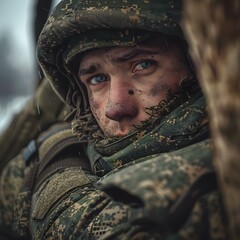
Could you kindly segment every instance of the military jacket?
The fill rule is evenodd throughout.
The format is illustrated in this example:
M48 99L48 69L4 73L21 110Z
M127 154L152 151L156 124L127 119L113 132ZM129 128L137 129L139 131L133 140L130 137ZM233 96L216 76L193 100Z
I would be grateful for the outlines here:
M41 144L37 154L40 162L50 159L50 164L39 164L38 169L34 168L35 164L26 162L29 158L21 154L11 161L4 170L1 179L0 214L0 230L2 235L16 239L155 239L227 239L226 225L220 192L218 188L212 161L211 141L203 134L202 139L198 136L205 132L203 125L204 114L201 110L201 99L197 98L194 103L189 103L193 108L182 107L166 117L163 121L165 128L160 128L159 132L151 133L151 143L155 139L158 147L162 151L156 154L153 150L155 145L139 145L137 140L129 153L131 161L125 162L126 154L123 150L113 158L100 157L111 167L115 166L102 177L94 171L93 159L88 152L92 149L77 141L75 142L69 129L61 128L46 138ZM137 157L134 161L131 153L134 147L139 152L142 147L146 149L151 147L151 154L143 157ZM170 150L166 147L170 145L174 147L181 146L176 150ZM25 177L34 175L34 172L39 172L37 178ZM65 144L66 139L71 139L71 145ZM178 130L183 121L185 129ZM60 144L61 148L56 148L56 143ZM28 149L33 149L35 145L30 145ZM172 138L164 137L165 133ZM62 149L59 152L51 149ZM89 164L84 164L86 159ZM67 165L64 159L68 159ZM176 117L176 112L180 120ZM181 136L177 133L182 132Z

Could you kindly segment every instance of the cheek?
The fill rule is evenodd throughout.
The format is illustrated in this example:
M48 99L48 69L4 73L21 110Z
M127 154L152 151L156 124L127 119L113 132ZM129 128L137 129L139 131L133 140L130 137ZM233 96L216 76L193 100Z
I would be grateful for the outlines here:
M167 69L162 76L158 77L156 77L156 79L151 86L150 92L149 93L151 97L160 96L165 96L168 90L170 90L173 92L175 92L178 88L182 79L187 76L187 71L180 69L182 70L177 69L173 69L169 68L171 69Z
M96 117L100 117L98 116L99 114L99 110L101 106L99 101L98 101L92 97L91 99L90 97L89 103L90 101L90 105L92 112L95 116Z
M134 89L135 94L138 100L138 105L145 109L147 107L153 106L159 104L160 101L165 97L168 87L168 85L163 83L159 85L159 81L157 81L153 83L146 86L141 89Z
M159 78L151 87L149 94L151 97L160 96L164 93L166 93L170 86L168 85L170 84L168 84L161 79L163 78Z
M99 102L95 99L92 97L91 97L89 101L90 101L90 105L92 109L98 109L100 106Z

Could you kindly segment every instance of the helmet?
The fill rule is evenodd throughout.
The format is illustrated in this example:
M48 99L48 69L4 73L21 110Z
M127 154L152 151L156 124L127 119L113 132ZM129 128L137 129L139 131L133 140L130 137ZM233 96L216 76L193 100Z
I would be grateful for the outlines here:
M88 102L86 90L77 80L76 65L74 61L78 55L87 50L95 48L119 46L132 46L150 37L155 33L161 33L173 35L182 38L184 38L180 23L182 4L181 0L84 0L62 0L54 10L48 19L39 38L37 49L38 60L44 72L50 81L56 91L62 99L72 106L76 106L76 101L75 96L78 95L78 100L81 112L85 112L88 107ZM74 95L77 89L78 93Z

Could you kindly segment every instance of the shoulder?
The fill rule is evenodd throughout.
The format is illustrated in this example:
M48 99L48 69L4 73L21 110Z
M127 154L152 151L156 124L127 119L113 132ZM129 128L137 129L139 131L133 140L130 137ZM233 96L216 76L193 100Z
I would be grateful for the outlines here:
M187 236L186 239L207 239L207 236L220 234L223 238L211 237L208 239L226 239L226 230L224 227L224 213L221 202L220 190L218 189L215 172L212 162L211 142L206 140L170 153L155 155L138 163L108 175L98 182L97 186L101 189L106 192L116 201L121 202L133 207L129 214L131 226L140 226L139 231L143 230L145 226L150 225L162 230L161 232L153 230L156 234L170 234L170 236ZM205 238L200 238L201 234L205 234ZM214 232L215 229L219 233Z

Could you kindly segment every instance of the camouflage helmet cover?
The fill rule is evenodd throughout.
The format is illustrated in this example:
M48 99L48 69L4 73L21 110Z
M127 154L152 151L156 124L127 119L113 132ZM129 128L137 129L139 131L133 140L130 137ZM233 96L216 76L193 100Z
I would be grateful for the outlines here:
M69 105L76 106L73 96L73 92L77 89L82 92L80 94L80 109L84 112L88 106L87 94L84 87L80 86L76 78L76 73L73 73L68 67L74 58L84 51L95 48L118 46L131 46L150 37L152 33L158 32L183 37L180 22L182 4L181 0L86 0L62 0L55 9L48 19L39 38L37 52L39 62L54 88L63 100L67 101Z

